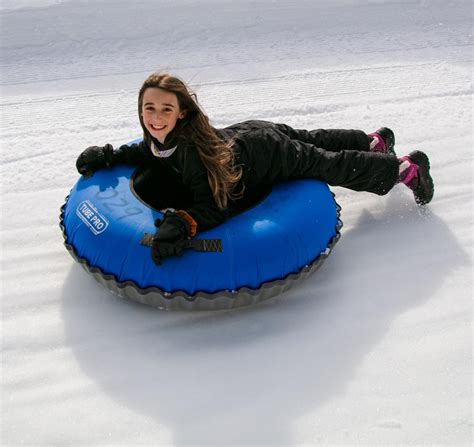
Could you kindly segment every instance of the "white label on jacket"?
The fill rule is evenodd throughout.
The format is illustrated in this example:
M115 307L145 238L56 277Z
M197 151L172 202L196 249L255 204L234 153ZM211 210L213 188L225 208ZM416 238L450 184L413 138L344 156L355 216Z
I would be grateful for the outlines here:
M174 153L177 148L177 146L174 147L168 150L159 150L153 142L151 142L151 150L154 156L161 158L166 158L170 156Z
M103 215L99 213L96 207L88 200L84 201L77 207L76 212L77 216L81 219L92 232L93 234L98 235L105 231L110 223L107 220Z

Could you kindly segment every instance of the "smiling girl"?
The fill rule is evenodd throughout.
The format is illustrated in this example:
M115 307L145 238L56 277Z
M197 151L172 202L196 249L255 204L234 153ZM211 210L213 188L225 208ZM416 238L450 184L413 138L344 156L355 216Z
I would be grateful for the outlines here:
M158 265L168 256L178 256L182 253L185 240L194 236L196 232L212 228L245 209L264 190L279 181L304 178L319 179L331 185L383 195L401 181L411 189L418 204L425 205L431 201L434 191L427 154L417 150L399 159L394 152L395 137L391 129L383 128L368 135L359 130L328 129L298 130L284 124L253 120L240 123L221 129L216 129L211 126L207 117L198 104L196 95L179 79L168 74L154 73L146 79L140 90L138 100L138 115L143 131L143 141L138 144L124 145L115 150L111 145L89 147L79 156L76 165L80 174L89 175L97 170L123 163L133 165L146 165L158 176L170 177L169 188L186 188L193 192L193 203L190 209L167 212L153 240L152 258Z

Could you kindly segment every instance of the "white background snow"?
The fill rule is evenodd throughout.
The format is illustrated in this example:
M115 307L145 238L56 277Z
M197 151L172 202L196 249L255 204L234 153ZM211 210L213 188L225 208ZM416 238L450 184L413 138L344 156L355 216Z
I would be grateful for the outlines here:
M473 241L472 152L472 5L471 1L403 0L388 1L192 0L123 1L117 0L2 0L1 9L2 144L1 149L2 445L162 445L237 446L264 445L425 445L466 446L472 444L472 255ZM284 122L299 128L340 127L372 131L385 124L395 130L399 155L418 148L430 154L437 195L423 216L415 206L410 192L401 184L385 197L333 188L343 209L343 237L318 273L285 295L252 308L215 313L163 312L122 300L101 287L76 264L65 250L58 224L59 208L77 178L75 159L85 147L109 142L117 146L141 135L136 112L137 92L143 80L154 70L167 70L189 82L216 127L251 118Z

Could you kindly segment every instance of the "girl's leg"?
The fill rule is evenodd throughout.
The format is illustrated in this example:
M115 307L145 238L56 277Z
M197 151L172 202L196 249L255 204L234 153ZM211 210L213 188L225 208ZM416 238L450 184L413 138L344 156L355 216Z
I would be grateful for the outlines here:
M275 127L290 138L312 144L327 150L333 151L352 150L388 153L395 155L395 137L393 131L387 127L383 127L374 132L367 134L359 130L329 129L328 130L322 129L313 130L295 129L285 124L276 124Z
M386 127L382 127L375 132L369 133L368 135L370 143L370 151L373 152L389 153L390 154L395 155L395 149L394 151L395 142L395 138L394 134L392 130Z
M274 124L277 130L291 139L314 145L325 150L333 152L338 152L348 150L362 151L366 152L370 150L370 140L367 134L359 130L333 129L319 129L313 130L295 129L285 124Z
M430 165L428 157L423 152L417 151L399 159L396 155L380 153L349 150L336 152L327 151L314 145L297 140L293 140L279 132L279 139L281 143L272 155L272 172L278 175L272 180L284 180L300 178L313 178L321 180L333 186L339 186L358 191L365 191L381 195L385 194L392 189L395 184L402 182L413 191L416 202L422 205L429 203L432 199L434 191L433 181L430 174Z
M367 191L381 195L385 194L397 183L399 174L399 164L397 156L370 152L351 150L329 151L315 145L294 139L290 139L287 135L275 129L271 133L267 130L247 136L246 144L252 149L246 151L252 159L248 162L257 173L266 173L261 180L267 184L272 184L276 181L303 178L312 178L321 180L333 186L341 186L357 191Z
M413 151L407 156L401 157L399 160L399 180L412 190L416 201L419 205L424 205L428 203L432 200L434 193L434 185L433 180L430 174L430 163L427 155L420 151Z

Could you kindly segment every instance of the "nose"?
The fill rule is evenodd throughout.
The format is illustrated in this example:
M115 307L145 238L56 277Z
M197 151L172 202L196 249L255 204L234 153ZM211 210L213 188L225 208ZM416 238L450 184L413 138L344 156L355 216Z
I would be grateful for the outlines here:
M155 121L161 122L163 120L164 116L164 114L159 111L154 111L152 115L152 120Z

